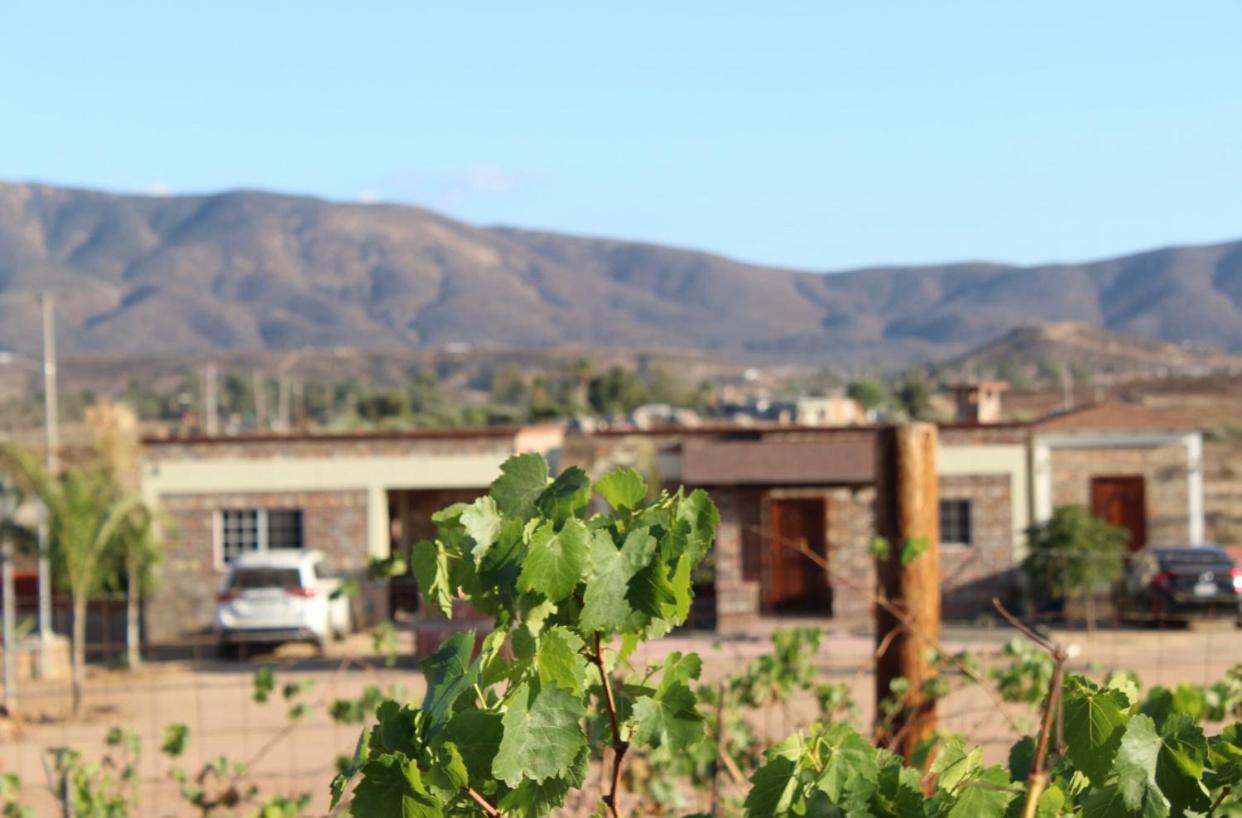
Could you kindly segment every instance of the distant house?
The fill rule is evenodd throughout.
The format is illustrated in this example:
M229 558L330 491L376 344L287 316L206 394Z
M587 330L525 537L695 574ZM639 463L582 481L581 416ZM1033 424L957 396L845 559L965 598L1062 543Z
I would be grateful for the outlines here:
M525 451L556 452L564 433L558 426L457 430L457 429L322 435L250 435L231 437L152 438L145 440L141 487L145 501L158 504L170 523L160 584L151 603L160 614L148 617L150 639L160 641L202 631L213 623L215 591L230 561L243 551L282 548L318 549L327 553L336 570L359 575L372 557L383 557L431 533L430 513L455 501L470 499L485 491L508 456ZM372 622L388 615L389 600L383 589L373 589L359 602L358 619Z
M711 413L712 418L738 423L766 422L802 426L820 427L858 425L866 423L868 419L865 411L858 402L844 395L827 396L802 396L790 399L761 399L745 403L725 403L712 408Z
M595 477L616 466L633 466L653 485L702 487L710 492L722 514L717 543L701 578L695 618L722 630L741 628L758 617L792 614L866 618L870 611L874 581L875 426L825 426L767 422L744 426L733 423L569 431L556 426L326 435L270 435L146 440L142 475L142 494L162 507L172 524L161 586L152 602L151 638L168 639L206 628L211 623L216 586L231 558L245 550L284 547L316 548L328 553L340 570L360 573L370 557L383 557L433 533L431 512L484 492L507 457L522 451L544 451L557 466L580 465ZM1031 424L989 422L998 391L959 402L966 417L940 426L938 456L943 611L949 617L969 617L989 609L991 596L1015 593L1015 572L1025 553L1025 531L1032 522L1049 518L1055 505L1079 503L1131 532L1131 546L1203 542L1202 435L1186 420L1132 405L1095 406L1052 416ZM407 602L393 589L371 588L359 605L360 620L377 620ZM828 574L799 552L804 546L829 564Z
M1049 518L1056 506L1078 504L1129 532L1131 550L1147 545L1203 544L1204 536L1202 434L1193 421L1181 416L1136 405L1117 403L1091 406L1052 415L1031 425L1032 508L1036 521Z

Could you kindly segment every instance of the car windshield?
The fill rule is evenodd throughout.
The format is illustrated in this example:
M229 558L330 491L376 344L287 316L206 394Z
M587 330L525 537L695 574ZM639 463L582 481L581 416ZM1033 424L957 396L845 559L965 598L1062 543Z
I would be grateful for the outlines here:
M249 567L236 569L233 574L229 586L231 590L272 589L291 589L300 587L300 574L297 568Z

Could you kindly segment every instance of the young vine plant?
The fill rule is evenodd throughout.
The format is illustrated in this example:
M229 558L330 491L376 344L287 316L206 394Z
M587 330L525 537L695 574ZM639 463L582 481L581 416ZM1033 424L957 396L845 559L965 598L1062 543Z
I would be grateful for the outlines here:
M1019 738L1004 765L985 763L983 753L954 735L941 736L913 766L836 719L842 694L831 686L820 686L822 720L771 747L743 752L752 742L742 724L711 719L712 697L731 694L753 706L812 686L809 667L798 669L795 646L777 674L760 668L750 677L728 676L715 686L698 681L703 666L697 654L670 653L659 662L636 670L631 661L641 643L664 636L688 618L695 569L711 548L720 517L704 491L653 494L635 470L617 469L594 483L577 467L552 477L542 456L527 453L507 460L487 495L433 514L437 537L415 545L409 562L426 603L448 618L462 601L494 620L489 633L457 632L424 665L427 687L420 706L384 699L331 786L332 809L346 803L355 818L437 818L444 816L539 818L563 807L608 818L638 814L644 808L627 784L671 800L667 776L704 788L725 755L733 776L746 775L743 809L747 816L906 818L1215 818L1242 814L1236 793L1242 785L1242 726L1230 726L1212 737L1169 696L1142 701L1132 678L1121 674L1106 682L1041 669L1034 687L1020 679L998 679L1008 698L1039 704L1043 716L1036 735ZM628 773L627 762L643 761L647 775ZM388 574L406 569L400 560L387 560ZM713 814L725 814L727 805L712 799Z

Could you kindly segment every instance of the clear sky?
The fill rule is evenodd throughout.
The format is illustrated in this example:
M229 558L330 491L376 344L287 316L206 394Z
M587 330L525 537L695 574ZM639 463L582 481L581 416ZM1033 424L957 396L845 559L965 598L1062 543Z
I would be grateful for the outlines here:
M1027 262L1086 259L1167 244L1242 238L1242 2L996 2L555 2L315 2L162 0L148 3L41 0L0 5L0 178L148 192L201 192L241 186L316 194L339 200L379 199L420 203L468 220L642 239L713 250L744 259L824 270L876 263L987 259Z

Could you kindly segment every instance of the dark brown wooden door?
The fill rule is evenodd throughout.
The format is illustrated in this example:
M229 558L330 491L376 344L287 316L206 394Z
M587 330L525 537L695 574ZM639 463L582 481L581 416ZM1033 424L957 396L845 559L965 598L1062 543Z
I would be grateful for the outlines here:
M773 612L796 611L830 613L828 581L822 568L813 561L796 550L801 542L822 557L827 555L824 532L825 516L824 502L818 499L773 499L769 508L771 539L770 537L769 568L763 603L766 609Z
M1147 544L1147 515L1145 503L1145 485L1143 476L1094 477L1091 482L1091 508L1094 515L1112 524L1125 529L1130 533L1129 549L1134 552Z

